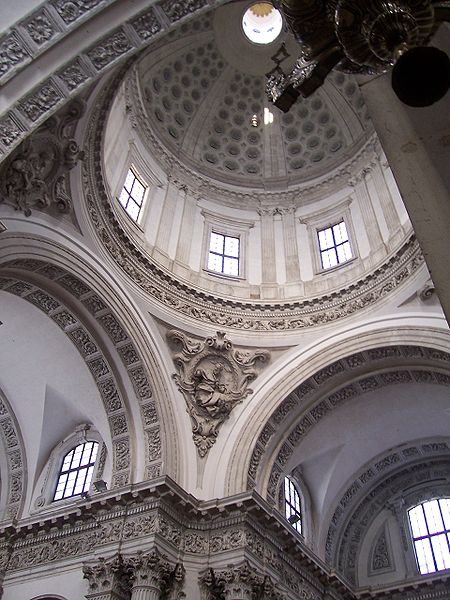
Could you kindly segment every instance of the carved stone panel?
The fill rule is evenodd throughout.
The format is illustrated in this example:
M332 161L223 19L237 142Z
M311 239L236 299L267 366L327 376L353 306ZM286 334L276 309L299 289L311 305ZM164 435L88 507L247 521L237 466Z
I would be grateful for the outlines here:
M166 336L174 348L180 350L172 355L178 372L173 376L186 402L187 410L192 420L193 438L200 457L204 457L215 442L221 425L229 416L235 405L243 401L252 391L247 385L257 377L256 363L265 363L269 358L269 352L262 350L251 352L234 349L232 342L227 339L224 332L217 332L216 337L210 337L203 341L192 340L179 331L171 330Z

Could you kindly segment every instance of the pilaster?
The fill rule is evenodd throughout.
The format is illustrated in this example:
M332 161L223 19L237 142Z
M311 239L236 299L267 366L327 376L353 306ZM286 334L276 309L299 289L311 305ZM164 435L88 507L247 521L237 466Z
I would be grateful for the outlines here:
M367 187L366 176L369 170L363 170L359 175L351 179L349 183L353 190L361 212L370 247L371 254L376 254L379 250L384 249L384 244L380 229L378 224L378 220L373 207L373 202Z
M295 207L290 207L288 208L278 209L282 217L284 243L284 247L286 270L286 282L296 282L300 281L300 268L295 221Z

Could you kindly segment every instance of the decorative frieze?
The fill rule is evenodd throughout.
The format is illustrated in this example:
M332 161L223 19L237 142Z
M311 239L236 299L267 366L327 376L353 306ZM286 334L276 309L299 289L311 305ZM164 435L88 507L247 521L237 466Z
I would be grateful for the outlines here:
M222 424L229 416L235 405L243 401L252 391L247 385L257 377L256 363L265 363L270 356L268 351L262 350L251 352L234 349L232 342L226 338L225 333L219 331L215 337L210 337L203 341L199 341L188 338L181 331L173 330L168 332L167 339L178 352L174 352L173 359L178 372L173 377L185 399L188 413L191 418L194 442L200 457L204 457L215 442Z

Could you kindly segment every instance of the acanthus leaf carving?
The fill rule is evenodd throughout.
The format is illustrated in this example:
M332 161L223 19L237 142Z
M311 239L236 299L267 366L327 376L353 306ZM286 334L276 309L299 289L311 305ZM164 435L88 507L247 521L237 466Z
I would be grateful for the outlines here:
M171 330L167 335L169 342L180 351L174 354L173 359L178 372L173 376L179 389L185 398L188 413L191 417L194 443L197 447L200 457L204 457L215 442L221 425L229 416L234 406L244 400L252 391L247 385L257 377L256 362L263 363L269 359L269 352L264 350L250 351L242 351L234 349L232 342L226 338L225 333L219 331L215 337L209 337L203 342L194 341L179 331Z
M110 593L112 597L117 598L117 600L124 600L128 597L131 586L130 568L124 562L121 555L117 554L109 559L101 557L96 561L91 563L85 563L83 566L83 577L88 580L89 586L89 592L85 598L98 598L101 593L105 594Z

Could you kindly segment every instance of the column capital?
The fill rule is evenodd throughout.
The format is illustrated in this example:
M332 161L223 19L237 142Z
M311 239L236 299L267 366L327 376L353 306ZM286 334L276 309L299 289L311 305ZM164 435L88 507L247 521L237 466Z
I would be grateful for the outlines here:
M165 555L161 555L155 548L147 552L139 551L134 555L128 556L124 559L130 572L130 576L132 583L132 588L143 586L152 587L160 590L163 585L163 581L168 575L172 569Z
M85 596L89 600L128 600L131 587L130 577L130 573L121 556L118 554L108 559L101 557L96 561L83 564L83 577L88 580L89 586L89 593Z

